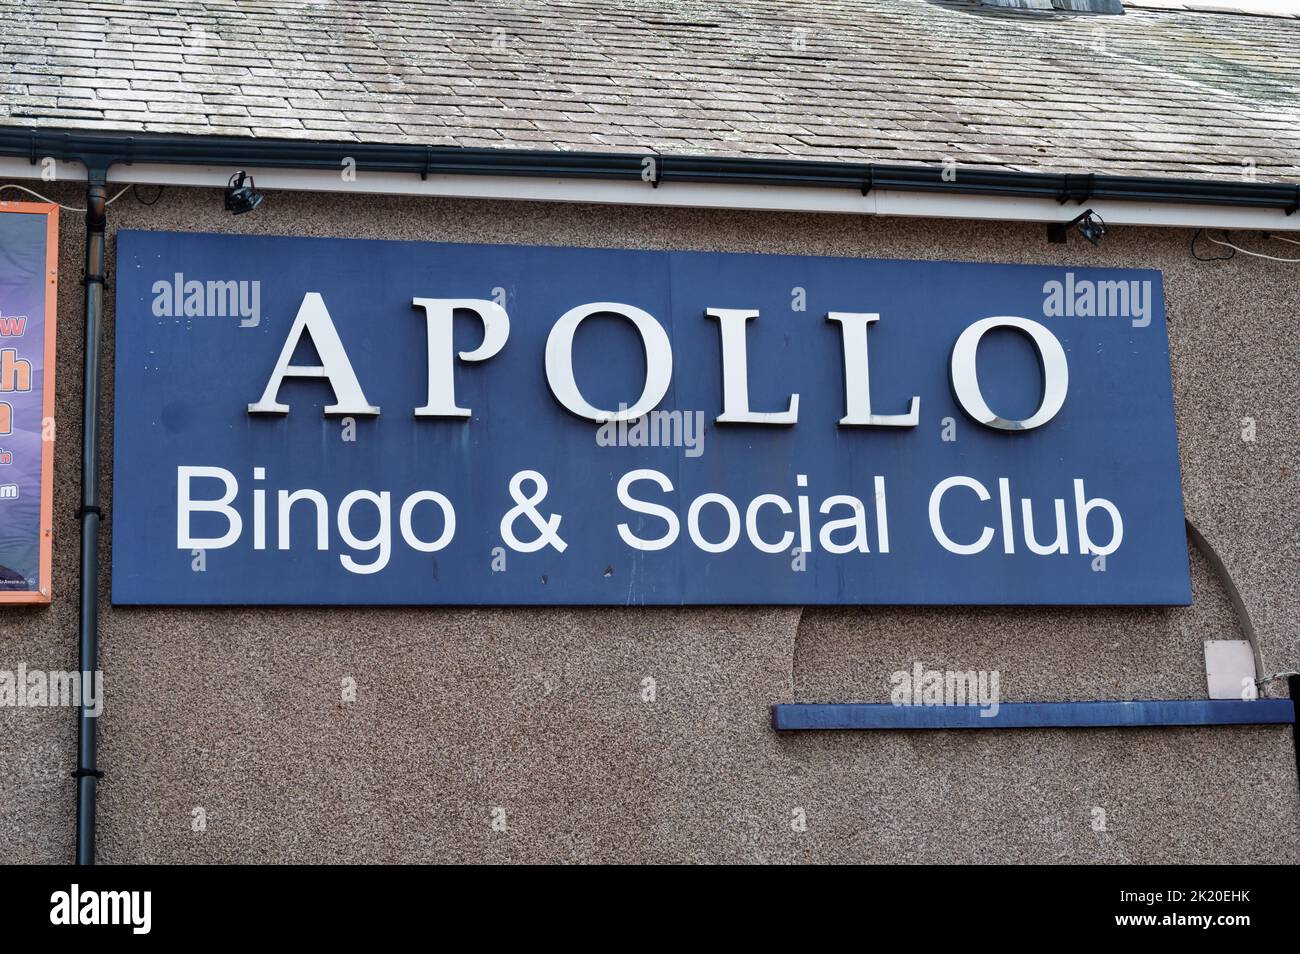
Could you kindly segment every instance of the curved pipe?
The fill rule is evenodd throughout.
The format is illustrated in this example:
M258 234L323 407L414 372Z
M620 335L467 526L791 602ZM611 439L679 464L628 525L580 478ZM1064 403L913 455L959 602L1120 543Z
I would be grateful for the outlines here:
M1251 647L1254 660L1256 685L1266 677L1266 670L1253 624L1243 600L1225 564L1214 549L1191 521L1185 518L1186 529L1188 536L1210 565L1228 595L1242 631Z

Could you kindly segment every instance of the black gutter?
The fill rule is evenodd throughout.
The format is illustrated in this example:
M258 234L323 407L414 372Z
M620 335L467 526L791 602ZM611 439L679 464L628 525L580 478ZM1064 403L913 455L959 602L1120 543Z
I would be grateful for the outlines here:
M1185 203L1276 209L1290 215L1300 209L1300 184L1094 174L1064 174L993 169L962 165L954 174L939 166L638 154L466 148L404 144L330 142L189 135L127 134L0 126L0 155L28 157L33 164L48 156L101 169L117 163L156 163L210 165L235 168L341 169L348 158L358 171L409 173L415 175L476 175L645 181L649 185L678 182L841 188L977 195L1056 199L1060 202L1102 200Z
M78 513L81 523L80 554L81 558L79 648L79 666L83 681L93 679L98 667L99 530L100 526L99 465L100 344L105 276L106 166L88 166L86 217L85 286L81 502ZM96 788L101 773L97 766L97 717L84 699L78 715L78 767L74 774L77 781L76 825L76 862L80 865L94 865L95 853Z

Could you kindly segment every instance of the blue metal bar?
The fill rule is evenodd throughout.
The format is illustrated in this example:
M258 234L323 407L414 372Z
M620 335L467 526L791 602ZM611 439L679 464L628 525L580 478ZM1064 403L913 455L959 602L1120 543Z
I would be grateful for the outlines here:
M1185 726L1266 724L1296 724L1295 704L1289 699L1269 699L1252 701L1212 700L1051 702L1037 703L1001 703L995 711L976 705L897 705L886 703L779 704L772 706L772 721L774 730L967 729Z

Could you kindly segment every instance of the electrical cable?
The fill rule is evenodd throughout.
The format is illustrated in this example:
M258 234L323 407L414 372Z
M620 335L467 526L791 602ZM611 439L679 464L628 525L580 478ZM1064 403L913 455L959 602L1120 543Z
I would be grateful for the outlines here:
M1257 685L1262 686L1277 679L1300 675L1300 672L1292 670L1279 672L1269 675L1257 680Z
M61 209L65 211L80 213L85 213L87 209L65 205L23 186L15 184L0 185L0 193L6 189L15 189L33 196L43 201L56 205ZM115 201L135 186L126 186L106 201L106 206Z
M1207 233L1205 235L1206 240L1213 243L1233 250L1234 254L1238 252L1248 256L1284 263L1300 263L1300 258L1284 258L1246 249L1227 241L1228 232L1224 229L1225 240L1220 240ZM1202 258L1199 260L1215 260ZM1225 256L1222 258L1229 258L1233 256Z
M131 186L133 196L141 205L150 206L156 204L165 190L165 186L156 184L157 192L152 200L146 202L140 196L138 184Z
M1204 262L1225 261L1232 259L1236 254L1235 250L1226 255L1220 255L1204 256L1198 253L1196 246L1197 241L1206 230L1202 228L1196 230L1192 237L1190 246L1192 255L1196 260Z

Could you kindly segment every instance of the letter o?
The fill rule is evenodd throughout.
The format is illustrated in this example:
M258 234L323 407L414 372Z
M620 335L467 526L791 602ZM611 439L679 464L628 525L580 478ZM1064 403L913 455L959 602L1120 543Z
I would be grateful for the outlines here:
M710 553L721 553L730 550L738 541L741 530L740 514L735 504L726 496L716 493L705 493L696 498L691 504L688 511L688 532L692 540L700 549ZM729 529L725 538L718 543L711 543L702 536L699 526L699 515L704 506L710 503L720 504L728 515Z
M1046 326L1033 320L1012 316L998 316L979 320L965 329L955 343L950 362L952 388L959 403L967 414L978 422L992 428L1010 431L1024 431L1036 428L1050 421L1063 406L1068 388L1068 364L1061 343ZM993 412L983 397L978 380L976 362L978 346L986 332L998 327L1010 327L1026 335L1035 345L1043 378L1042 396L1038 409L1029 417L1022 420L1005 419Z
M549 333L545 351L545 366L548 383L558 402L575 415L597 422L635 420L653 409L667 393L672 373L672 353L669 338L657 320L645 311L630 305L605 302L596 302L577 306L561 316ZM574 375L572 361L573 338L580 323L588 317L602 312L628 318L636 328L641 338L646 360L646 376L642 393L636 403L622 411L609 411L596 408L586 401L578 388Z
M456 527L455 511L449 499L443 494L433 491L421 491L412 494L405 500L400 511L399 521L401 534L408 545L420 552L430 553L443 549L453 538ZM415 506L424 501L436 503L442 511L444 522L443 532L436 540L429 542L419 540L415 535L412 525L412 517Z

